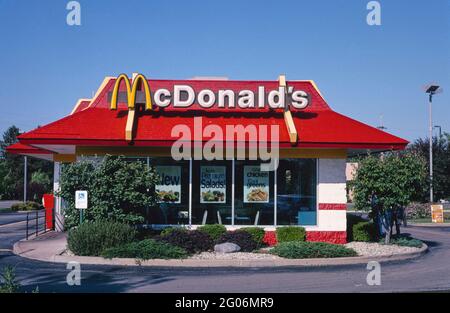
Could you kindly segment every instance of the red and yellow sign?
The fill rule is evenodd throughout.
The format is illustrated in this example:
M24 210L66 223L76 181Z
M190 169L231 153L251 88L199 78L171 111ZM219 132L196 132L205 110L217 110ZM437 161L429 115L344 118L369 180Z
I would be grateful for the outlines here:
M444 214L443 205L431 205L432 222L435 223L444 223Z

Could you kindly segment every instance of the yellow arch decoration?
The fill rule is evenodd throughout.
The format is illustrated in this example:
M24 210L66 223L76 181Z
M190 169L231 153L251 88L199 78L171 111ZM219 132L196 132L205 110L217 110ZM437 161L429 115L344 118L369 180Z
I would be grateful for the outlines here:
M128 105L129 107L130 99L131 87L129 79L127 75L125 74L120 74L116 80L113 91L111 101L111 107L109 107L113 110L117 110L117 103L119 91L120 84L122 80L124 80L126 85L127 91L127 99Z
M150 88L147 80L143 74L139 74L133 79L133 83L131 93L131 97L128 101L128 105L129 109L134 109L135 105L137 90L137 88L140 82L142 82L143 88L145 92L145 110L152 110L152 104L151 99Z

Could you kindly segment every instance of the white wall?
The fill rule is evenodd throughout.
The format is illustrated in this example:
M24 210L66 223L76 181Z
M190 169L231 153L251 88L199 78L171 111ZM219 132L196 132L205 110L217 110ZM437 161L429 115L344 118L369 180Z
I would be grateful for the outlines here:
M318 159L318 208L320 204L346 204L347 200L346 195L346 159ZM318 225L317 230L324 231L346 231L346 210L322 210L318 209Z
M54 211L55 215L54 219L55 221L55 230L59 232L65 231L64 230L64 218L62 210L62 204L61 197L55 197L55 207ZM54 177L53 188L54 192L56 192L60 190L60 179L61 163L57 162L54 162Z

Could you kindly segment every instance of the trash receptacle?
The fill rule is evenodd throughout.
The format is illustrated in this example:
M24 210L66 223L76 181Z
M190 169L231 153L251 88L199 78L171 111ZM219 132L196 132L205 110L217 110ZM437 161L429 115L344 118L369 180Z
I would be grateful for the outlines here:
M44 208L46 211L46 215L45 213L46 219L45 223L46 227L46 231L48 229L53 229L54 226L53 223L54 201L54 195L52 194L44 194L42 200Z

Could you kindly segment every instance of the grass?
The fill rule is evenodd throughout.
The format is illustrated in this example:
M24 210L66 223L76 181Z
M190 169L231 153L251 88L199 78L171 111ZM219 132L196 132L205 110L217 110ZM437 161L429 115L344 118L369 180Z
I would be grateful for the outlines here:
M427 218L422 218L412 219L408 219L408 223L413 223L417 224L424 223L432 223L432 221L431 217ZM450 222L450 212L444 212L444 222Z

